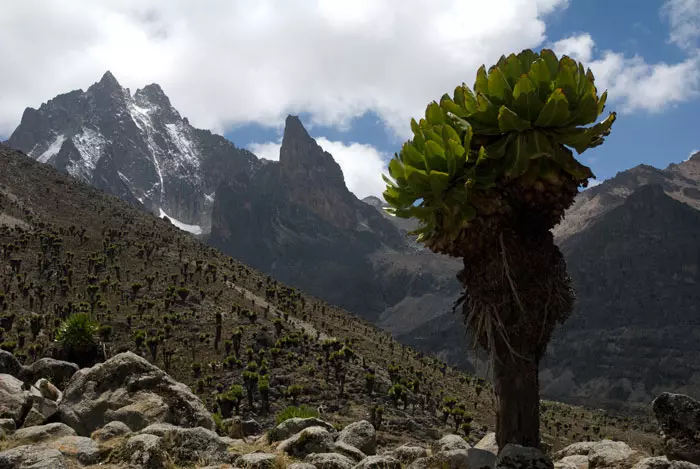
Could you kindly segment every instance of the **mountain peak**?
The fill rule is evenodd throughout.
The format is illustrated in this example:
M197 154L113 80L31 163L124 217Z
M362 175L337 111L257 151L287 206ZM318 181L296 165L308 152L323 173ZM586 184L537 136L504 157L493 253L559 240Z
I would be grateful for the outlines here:
M700 164L700 151L697 151L689 157L688 161L699 162Z
M290 136L311 138L302 123L298 116L288 115L285 121L284 137Z
M323 172L325 177L344 186L344 180L341 168L329 153L323 150L305 129L298 116L289 115L286 119L284 133L280 153L280 164L291 171L300 169L307 172Z
M103 75L99 82L97 83L100 87L104 88L117 89L121 89L121 86L111 71L107 70Z

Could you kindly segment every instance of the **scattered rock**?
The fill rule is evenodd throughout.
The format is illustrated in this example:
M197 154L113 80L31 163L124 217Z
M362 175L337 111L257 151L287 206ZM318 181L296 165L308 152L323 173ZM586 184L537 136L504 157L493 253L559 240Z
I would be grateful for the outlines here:
M16 430L16 423L14 419L10 418L4 418L0 419L0 430L3 430L8 432L12 432Z
M553 463L549 457L536 448L528 447L512 444L507 444L500 452L495 465L495 469L553 469Z
M406 467L406 469L430 469L435 467L436 463L435 458L431 456L427 456L429 457L424 457L414 460L411 464Z
M23 440L37 442L48 439L69 436L75 436L76 432L68 426L62 423L51 423L49 424L19 429L11 437L16 440Z
M337 438L337 443L344 443L359 449L359 450L368 455L372 455L376 454L376 433L372 424L366 420L362 420L348 425L340 432Z
M372 455L374 456L369 456L356 465L354 469L401 469L401 463L396 459L390 456L386 455Z
M38 425L42 425L51 417L58 412L58 403L52 400L46 398L40 395L38 395L39 391L33 388L30 398L32 402L32 406L22 426L26 427Z
M169 467L167 455L163 448L162 441L160 437L148 434L144 434L131 437L120 447L116 453L116 459L133 465L140 468L153 469L166 469Z
M318 469L313 464L301 462L302 463L293 463L289 465L288 465L286 469Z
M261 425L254 419L250 419L242 422L242 427L244 435L245 436L255 435L259 435L263 433L263 429Z
M457 449L435 453L429 466L441 467L453 469L479 469L486 468L490 469L494 467L496 462L496 455L489 451L478 449L471 448L467 449Z
M0 374L0 418L10 418L17 422L22 422L31 407L31 396L29 392L23 389L23 382L13 376L6 374Z
M346 443L341 441L338 441L333 446L333 451L337 453L342 454L348 457L356 462L360 462L368 456L357 448Z
M454 434L449 434L444 436L439 440L433 443L432 450L434 454L440 452L444 451L448 451L457 449L461 449L465 450L471 447L461 436Z
M213 420L203 403L195 396L187 386L174 380L164 372L141 357L131 352L124 352L90 368L82 369L71 378L59 407L61 419L75 429L80 436L87 436L110 421L122 421L135 431L157 422L167 422L183 427L195 427L200 426L210 430L216 428Z
M314 453L306 456L304 462L312 465L318 469L351 469L356 465L353 461L347 457L336 453Z
M392 451L388 452L387 454L393 457L401 462L406 465L410 464L417 459L427 457L428 454L426 449L422 447L418 446L408 445L403 445L398 447Z
M700 402L686 395L670 393L662 393L652 401L652 408L663 432L664 446L664 451L669 460L677 460L686 461L696 464L700 464L700 438L696 437L700 432Z
M579 455L588 455L592 448L599 442L577 442L566 447L554 454L556 459L560 459L568 456Z
M104 442L113 439L113 438L131 433L131 429L127 425L122 422L116 421L112 421L103 426L103 427L96 430L91 434L91 438L97 441Z
M636 453L625 443L620 441L602 440L594 445L591 449L588 455L588 463L590 468L604 467L608 468L616 466L629 460L631 456Z
M486 450L498 455L498 447L496 439L496 435L495 432L490 432L485 435L479 442L474 445L474 448L479 449Z
M101 449L97 443L90 438L77 436L66 436L46 443L47 447L60 451L64 456L68 456L78 460L82 465L88 465L97 464L104 455L106 455L106 451Z
M668 469L671 463L666 456L661 456L659 457L651 457L642 459L635 464L631 469Z
M313 427L322 427L331 432L335 432L335 428L329 423L317 418L311 417L313 418L292 418L284 421L277 426L272 433L273 441L277 441L284 440L306 428Z
M58 450L49 448L44 448L31 445L23 445L6 451L0 452L0 467L4 468L21 469L68 469L63 455Z
M229 444L213 431L202 427L185 428L166 423L156 423L141 430L136 434L151 434L162 438L162 445L164 450L177 461L184 463L197 462L209 464L218 462L223 463L233 462L234 456L228 452Z
M278 445L277 449L293 456L298 457L302 457L312 453L327 453L332 451L333 445L333 439L331 434L323 427L308 427L283 441Z
M22 366L15 356L11 353L3 349L0 349L0 374L6 374L14 376L17 376L21 370Z
M275 462L278 456L274 454L264 453L250 453L239 457L236 461L236 465L246 469L275 469Z
M19 377L31 383L43 378L48 380L55 385L60 386L66 385L71 378L79 369L78 364L51 358L42 358L23 368L19 372Z
M558 461L554 463L555 469L588 469L589 465L588 456L586 455L570 455L572 456L567 456Z

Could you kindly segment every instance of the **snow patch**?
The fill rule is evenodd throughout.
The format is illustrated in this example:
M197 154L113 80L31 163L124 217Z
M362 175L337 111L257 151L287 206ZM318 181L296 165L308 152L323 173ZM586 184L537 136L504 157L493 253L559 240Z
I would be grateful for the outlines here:
M173 143L183 159L188 163L192 164L195 168L199 166L199 156L190 139L184 132L182 126L174 123L167 123L165 126L171 138Z
M87 128L83 128L81 133L76 135L72 138L74 145L81 155L86 166L91 169L94 169L102 155L106 142L103 136L94 130Z
M214 192L210 194L205 194L205 198L208 202L213 203L215 199L214 196L215 196L215 192Z
M54 156L59 152L62 145L65 140L65 135L58 135L55 139L43 153L37 157L37 161L42 163L46 163L50 158Z
M159 210L160 214L160 218L167 217L169 218L173 225L182 230L196 235L200 235L203 231L201 227L197 225L192 225L186 224L176 219L169 215L160 208Z

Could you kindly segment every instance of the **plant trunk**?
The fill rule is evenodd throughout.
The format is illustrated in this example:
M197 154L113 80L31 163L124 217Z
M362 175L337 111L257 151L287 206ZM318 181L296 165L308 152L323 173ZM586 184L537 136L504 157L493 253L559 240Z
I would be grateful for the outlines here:
M494 391L497 399L496 416L496 436L498 448L502 449L509 443L538 448L540 443L539 422L539 396L538 363L534 358L528 361L518 357L505 356L501 358L496 358L493 365L494 375Z
M556 325L565 321L573 309L574 294L562 254L554 243L551 232L527 217L498 236L491 237L481 250L468 259L464 258L464 269L458 276L465 288L463 311L467 330L491 356L494 381L494 392L497 399L497 418L496 439L500 450L510 443L536 448L540 447L539 420L539 395L538 366Z

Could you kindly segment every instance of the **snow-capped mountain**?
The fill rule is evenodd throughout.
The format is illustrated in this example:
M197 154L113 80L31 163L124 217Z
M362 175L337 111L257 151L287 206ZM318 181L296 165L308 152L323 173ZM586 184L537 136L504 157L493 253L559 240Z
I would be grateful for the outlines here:
M86 91L78 90L60 95L41 105L40 109L27 108L18 127L6 143L43 163L49 164L103 190L135 204L143 204L145 208L158 216L167 216L179 227L196 234L210 231L214 193L221 182L233 178L239 171L250 176L261 163L252 153L236 147L223 137L191 126L186 118L182 118L158 84L150 84L132 94L128 89L122 87L109 71Z

